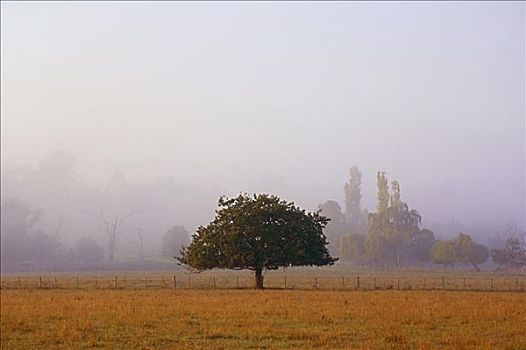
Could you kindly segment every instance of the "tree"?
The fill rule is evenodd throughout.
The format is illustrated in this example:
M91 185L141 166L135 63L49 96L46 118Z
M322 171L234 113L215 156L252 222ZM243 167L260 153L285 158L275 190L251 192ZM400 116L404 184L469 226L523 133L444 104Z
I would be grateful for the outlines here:
M413 234L407 248L407 255L408 259L413 259L420 262L424 262L428 261L432 258L430 254L432 248L435 243L434 233L427 229L423 229Z
M263 269L275 270L280 267L299 266L316 266L331 265L337 260L330 255L326 247L328 243L323 231L329 220L318 212L308 213L291 203L281 200L277 196L265 194L253 195L241 194L234 198L220 197L215 219L206 226L200 226L192 236L192 241L189 246L183 248L177 260L182 264L198 270L217 268L240 269L247 269L255 271L255 288L263 289Z
M365 262L366 254L366 236L362 234L353 234L343 235L340 240L339 251L339 258L347 260L354 262L356 264L362 264Z
M75 246L75 250L77 258L81 261L92 262L99 262L104 256L104 251L102 247L92 238L88 237L83 237L78 240Z
M477 243L467 234L459 233L457 237L453 239L442 241L438 241L433 247L431 251L431 255L434 262L438 264L451 265L458 263L470 263L478 271L480 271L478 264L484 263L489 258L489 251L487 247Z
M28 255L24 248L26 243L27 237L29 231L40 216L30 209L29 205L13 197L2 198L1 209L1 219L0 221L1 227L0 231L1 235L1 261L7 261L24 260Z
M184 245L188 245L190 235L184 226L176 225L171 228L167 230L162 239L162 255L167 256L173 257L177 255Z
M412 237L420 231L421 217L417 211L413 209L410 210L408 204L401 201L400 186L397 181L392 181L392 193L390 199L390 206L388 209L388 225L386 239L390 252L397 267L400 266L401 259L404 248L411 242Z
M101 208L98 213L88 213L99 221L103 225L104 233L105 233L108 246L108 262L111 263L113 262L116 249L117 240L124 232L123 225L129 218L133 216L137 213L137 209L133 208L127 215L122 216L118 213L115 213L112 217L108 217Z
M329 243L328 247L330 254L334 255L338 253L338 246L342 235L349 232L350 228L338 202L333 200L329 200L324 203L319 205L318 208L323 216L325 216L330 219L324 232L325 232Z
M389 220L388 216L389 198L388 181L384 172L377 172L377 186L378 190L377 195L377 213L370 213L368 217L368 230L366 243L367 257L376 265L378 265L385 262L385 258L388 253L385 238L387 234Z
M467 234L459 233L456 241L458 252L459 259L461 262L468 263L472 264L475 269L480 273L480 269L477 265L483 263L488 260L489 254L489 249L485 246L477 243L473 241L471 237Z
M470 250L467 255L466 260L467 261L472 264L477 271L480 272L480 268L479 268L478 264L482 264L486 262L488 259L490 255L490 253L489 249L485 245L474 243L474 244Z
M444 265L444 269L448 265L453 265L459 261L457 254L457 250L455 242L452 240L444 240L440 241L437 241L431 250L431 257L434 263Z
M147 231L139 227L136 227L137 239L138 239L137 242L136 246L137 250L137 258L139 261L143 261L144 259L144 240L143 233L145 233Z
M491 249L491 257L493 261L498 265L497 270L500 270L504 268L515 269L520 269L524 266L526 266L526 247L522 243L520 239L515 237L509 237L506 241L504 247L499 249Z
M363 233L365 224L362 217L361 200L362 197L361 192L361 182L362 174L357 166L354 165L350 168L349 173L350 175L349 182L345 184L344 188L345 196L346 212L348 220L350 226L352 231L358 233Z
M1 260L7 262L14 262L26 260L52 260L57 259L59 251L62 247L57 240L47 235L34 227L44 213L42 211L32 209L30 205L14 197L10 197L2 199L1 210L1 226L0 230L1 236Z
M398 181L393 181L391 185L391 193L389 193L388 179L383 172L378 172L377 177L378 194L377 195L377 212L369 214L369 218L367 240L367 254L372 261L376 264L382 263L387 266L391 263L398 267L400 266L404 251L414 235L420 231L421 217L417 211L409 208L408 204L401 200L400 187Z

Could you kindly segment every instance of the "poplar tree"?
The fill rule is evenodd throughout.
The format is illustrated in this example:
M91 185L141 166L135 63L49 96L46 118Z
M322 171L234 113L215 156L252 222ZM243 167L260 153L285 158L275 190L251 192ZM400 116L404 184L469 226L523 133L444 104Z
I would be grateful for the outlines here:
M362 233L364 229L364 224L362 215L361 202L362 195L361 192L361 184L362 174L357 166L353 165L349 171L350 177L348 183L346 183L344 187L346 210L348 221L352 231L356 233Z

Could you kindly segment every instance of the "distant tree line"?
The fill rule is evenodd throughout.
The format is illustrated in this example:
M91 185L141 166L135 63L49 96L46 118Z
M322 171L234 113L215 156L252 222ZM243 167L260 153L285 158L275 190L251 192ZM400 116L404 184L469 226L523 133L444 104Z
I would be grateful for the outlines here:
M2 167L2 225L0 233L2 244L2 271L25 271L38 269L71 268L76 264L83 264L85 255L77 253L77 244L81 248L85 242L82 238L89 238L102 249L103 259L96 262L106 267L129 264L134 265L174 264L171 258L159 259L162 249L161 238L164 231L175 223L194 226L208 218L219 190L179 184L172 177L149 182L135 183L128 182L123 172L117 171L105 181L96 185L91 185L81 180L76 170L76 157L66 151L58 151L44 157L41 161L26 167L6 165ZM182 243L189 240L189 233L179 238ZM178 253L180 245L170 257Z
M516 237L509 237L506 241L504 247L496 249L491 249L491 255L492 259L497 265L497 270L515 270L524 268L526 265L526 243L522 235L523 239Z
M125 218L129 217L132 213L122 217L117 216L110 218L101 211L99 218L104 224L108 247L112 251L106 251L97 240L92 237L81 237L70 247L65 247L55 235L43 232L37 225L44 214L43 211L34 209L27 203L16 198L7 197L2 199L1 208L1 225L0 229L1 247L1 261L3 266L23 266L27 264L54 263L58 266L74 262L78 264L89 263L87 264L100 263L106 257L108 262L112 264L118 235L122 234L121 225ZM174 226L163 235L162 254L166 256L173 257L178 254L183 245L188 244L190 235L183 226ZM142 230L138 228L137 233L142 243ZM139 257L142 261L142 244L139 245Z
M457 237L441 240L437 239L432 231L422 227L422 215L402 200L401 187L398 181L389 182L385 173L377 172L377 200L376 211L370 212L361 206L362 174L357 166L351 166L349 173L349 179L343 187L345 198L345 210L337 201L329 200L318 206L322 214L331 219L323 230L329 242L328 248L330 255L355 264L382 267L391 267L438 264L446 267L468 265L477 270L491 258L497 270L502 271L523 269L526 265L526 236L516 229L509 231L505 238L487 247L474 240L469 234L455 232ZM70 232L77 240L71 239L67 248L59 238L59 231L64 229L61 213L56 229L42 224L44 212L33 208L27 203L18 199L16 191L9 197L2 198L1 213L1 254L2 268L8 264L32 264L37 267L38 262L87 263L99 263L104 259L111 265L114 261L118 245L122 244L121 239L125 238L128 244L133 243L137 262L142 263L145 255L143 234L146 230L138 226L135 220L136 209L121 212L115 207L114 211L105 210L87 212L86 207L95 208L97 204L86 195L72 196L75 200L66 203L70 204L80 202L84 204L69 210L79 212L89 219L88 213L95 219L83 224L81 233ZM19 183L18 191L34 182L41 184L43 189L54 189L55 192L43 192L45 198L54 198L76 187L72 167L72 158L66 154L57 154L42 163L37 173L27 173L28 181ZM184 227L176 225L167 230L162 239L162 246L154 247L158 253L170 258L178 256L182 247L188 245L190 236ZM156 186L141 189L141 194L160 192ZM115 187L130 187L120 179ZM99 227L91 227L92 223L98 223ZM14 180L16 176L9 175L8 179ZM42 177L46 181L36 181ZM162 185L162 193L166 192ZM55 168L63 169L57 172Z
M74 247L66 248L59 241L57 238L45 233L42 230L35 228L43 213L42 211L33 209L26 203L16 198L6 198L2 200L1 211L1 257L2 263L21 263L31 261L69 262L73 261L94 262L100 261L104 255L104 250L92 237L83 237L79 239Z
M385 172L377 172L377 203L376 212L369 213L361 208L361 171L354 165L350 170L350 179L344 187L346 210L344 214L339 204L331 199L318 206L322 213L332 219L326 229L326 234L331 244L329 246L331 253L355 264L382 267L395 267L436 263L445 267L460 264L468 264L480 272L479 265L484 263L491 257L499 270L508 269L520 269L526 266L525 241L511 236L506 242L505 246L491 249L474 241L470 235L460 232L457 237L446 240L438 240L432 231L421 227L422 217L418 211L409 207L401 198L400 184L393 180L390 187Z

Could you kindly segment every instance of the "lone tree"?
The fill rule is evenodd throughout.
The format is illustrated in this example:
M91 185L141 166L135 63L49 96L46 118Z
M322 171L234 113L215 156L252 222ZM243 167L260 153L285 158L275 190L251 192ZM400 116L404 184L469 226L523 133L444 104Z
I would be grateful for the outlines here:
M436 264L451 265L458 263L471 263L478 273L480 271L478 264L484 263L489 258L489 251L487 247L477 243L467 234L459 233L456 238L444 241L437 241L431 250L431 258Z
M291 203L281 200L277 196L265 194L253 195L241 194L234 198L220 197L214 220L206 226L200 226L192 237L192 242L181 250L181 257L176 258L180 263L198 270L203 270L215 268L246 269L255 271L255 287L263 290L263 269L275 270L281 267L313 265L317 266L332 265L337 259L330 256L326 247L328 243L323 231L329 220L318 212L308 213Z

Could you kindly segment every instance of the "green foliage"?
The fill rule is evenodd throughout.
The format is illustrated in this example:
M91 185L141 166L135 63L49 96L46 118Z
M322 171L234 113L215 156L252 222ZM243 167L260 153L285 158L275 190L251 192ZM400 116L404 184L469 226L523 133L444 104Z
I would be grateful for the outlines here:
M421 217L417 211L409 209L409 206L401 200L400 190L400 186L397 181L393 181L391 187L393 191L389 194L388 182L387 178L383 172L378 172L377 176L378 196L377 212L369 214L369 220L367 240L367 254L373 263L376 265L382 264L387 265L393 264L399 267L404 254L413 237L420 232Z
M431 259L430 253L432 248L435 243L434 233L427 229L422 229L412 235L411 239L407 247L407 259L414 259L420 262L425 262Z
M499 270L504 268L513 269L520 269L526 265L526 245L522 243L520 239L515 237L511 237L506 240L504 248L498 249L492 249L491 253L491 257L493 261L498 265Z
M468 234L459 233L457 237L450 240L438 241L432 249L432 258L434 263L446 265L452 265L458 263L470 263L478 271L480 271L478 264L484 263L489 258L489 249L485 246L474 242Z
M355 232L360 233L364 232L365 228L365 223L363 219L361 205L361 182L362 174L357 166L353 165L350 169L349 173L350 175L349 182L345 184L344 189L345 194L346 212L351 231Z
M346 235L343 235L340 240L339 251L339 258L351 261L357 264L363 264L366 260L366 236L362 234L350 234Z
M262 269L274 270L282 267L307 265L312 266L332 265L336 260L329 253L326 247L328 243L323 231L329 220L318 212L308 213L291 203L281 200L276 196L265 194L250 196L241 193L238 197L230 198L221 197L218 204L219 208L213 221L206 226L200 226L192 237L191 245L182 249L181 257L177 258L180 263L198 270L203 270L215 268L244 269L254 270L256 274L256 287L263 288Z
M454 264L458 262L459 260L456 244L454 240L442 240L444 241L439 241L435 244L431 250L431 257L434 263L441 264L445 266Z
M377 185L378 189L377 198L377 213L379 214L386 213L388 209L389 205L390 198L388 186L388 181L385 172L377 172Z

